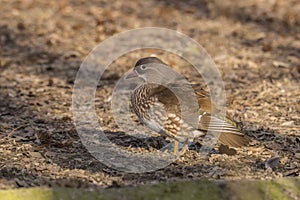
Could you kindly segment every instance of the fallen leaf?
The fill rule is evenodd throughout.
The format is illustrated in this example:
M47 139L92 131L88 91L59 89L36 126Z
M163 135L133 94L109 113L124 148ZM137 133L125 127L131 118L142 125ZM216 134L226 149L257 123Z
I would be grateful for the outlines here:
M281 126L290 126L294 125L294 121L289 121L282 123Z
M287 68L290 66L288 64L283 62L277 61L273 61L273 63L272 63L274 67L278 67Z

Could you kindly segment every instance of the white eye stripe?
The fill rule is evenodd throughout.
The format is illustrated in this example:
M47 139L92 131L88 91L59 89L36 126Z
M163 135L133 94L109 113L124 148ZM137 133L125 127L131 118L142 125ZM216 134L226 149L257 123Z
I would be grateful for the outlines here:
M207 115L206 114L206 111L205 113L204 111L202 115L200 114L198 118L198 121L201 121L202 116Z
M146 67L145 65L141 65L140 67L143 71L144 69L145 71Z

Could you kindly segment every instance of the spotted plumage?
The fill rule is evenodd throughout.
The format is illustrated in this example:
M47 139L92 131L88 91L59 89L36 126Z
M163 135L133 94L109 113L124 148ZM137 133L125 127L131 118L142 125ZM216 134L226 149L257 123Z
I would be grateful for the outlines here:
M151 129L161 134L174 140L174 153L177 154L178 148L178 142L186 142L194 139L192 138L204 136L209 127L212 132L221 132L221 133L218 139L222 144L234 147L238 147L243 146L249 143L250 139L242 133L241 129L229 117L223 118L218 117L218 108L212 104L208 93L199 87L199 85L191 85L195 91L199 107L198 114L198 121L199 119L198 127L194 127L188 122L181 119L181 110L179 101L174 93L169 89L163 85L152 83L147 83L145 73L148 73L146 65L149 64L165 64L162 61L155 57L147 57L139 60L136 64L132 73L126 77L129 78L142 77L146 83L136 88L131 97L131 102L134 112L138 117L141 122ZM210 109L214 109L215 116L211 116L212 110Z

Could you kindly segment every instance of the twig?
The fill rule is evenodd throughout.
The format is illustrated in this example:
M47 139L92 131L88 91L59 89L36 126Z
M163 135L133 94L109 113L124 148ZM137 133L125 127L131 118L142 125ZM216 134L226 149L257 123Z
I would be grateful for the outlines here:
M27 126L27 124L23 124L25 125L22 125L12 130L6 137L6 138L10 138L14 133L15 131L26 126Z

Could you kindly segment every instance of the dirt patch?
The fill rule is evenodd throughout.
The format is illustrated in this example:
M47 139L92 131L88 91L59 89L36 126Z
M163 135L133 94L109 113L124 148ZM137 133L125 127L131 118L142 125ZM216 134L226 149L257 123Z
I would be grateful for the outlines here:
M175 1L108 1L63 1L59 3L44 1L2 1L0 11L0 151L0 188L28 187L33 186L106 187L173 181L180 179L197 179L202 178L231 180L236 179L270 179L278 177L299 176L300 142L299 136L300 122L300 35L299 2L277 0L272 3L262 3L258 0L251 0L246 4L229 1L223 4L219 1L190 1L179 3ZM174 163L163 169L154 172L142 174L130 174L119 172L105 166L91 156L81 143L73 124L71 108L73 83L81 63L90 50L103 40L117 33L134 28L152 26L170 28L185 33L200 43L212 57L221 71L228 95L228 113L237 121L241 123L246 133L254 141L248 146L237 150L237 154L230 156L219 153L218 149L207 157L200 157L196 150L192 149ZM115 83L122 74L133 66L137 59L154 52L137 51L118 59L104 76L104 80L99 85L95 100L100 123L107 128L107 133L117 133L120 145L126 138L113 121L110 111L109 99ZM191 79L198 79L190 69L172 55L157 51L158 56ZM279 157L279 162L273 170L265 170L265 162L272 157ZM144 141L135 141L136 145L145 146ZM125 144L126 148L130 148L130 144Z

